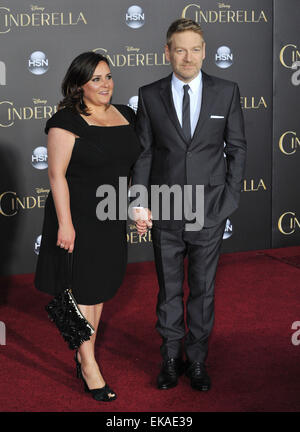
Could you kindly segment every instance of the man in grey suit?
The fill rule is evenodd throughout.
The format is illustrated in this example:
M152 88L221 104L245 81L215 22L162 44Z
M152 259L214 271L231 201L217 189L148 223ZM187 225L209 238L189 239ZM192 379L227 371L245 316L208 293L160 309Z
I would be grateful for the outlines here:
M208 390L212 384L205 367L208 350L208 341L214 322L214 283L226 219L238 206L245 165L246 145L239 90L236 83L211 76L201 70L205 54L205 44L200 26L192 20L180 19L172 23L167 33L166 58L172 64L173 73L165 78L140 88L136 130L142 146L143 151L133 170L133 184L142 184L148 188L152 185L180 185L183 189L185 185L204 185L204 227L199 231L186 231L186 219L177 220L171 210L170 220L154 219L152 232L155 261L159 285L157 308L157 329L162 338L161 352L163 361L157 381L158 389L168 389L177 385L179 376L185 373L190 379L192 388L202 391ZM185 330L183 297L184 259L188 256L188 282L190 291L186 307L187 335ZM145 221L139 220L137 226L139 233L144 233L147 228ZM182 360L185 351L187 362Z

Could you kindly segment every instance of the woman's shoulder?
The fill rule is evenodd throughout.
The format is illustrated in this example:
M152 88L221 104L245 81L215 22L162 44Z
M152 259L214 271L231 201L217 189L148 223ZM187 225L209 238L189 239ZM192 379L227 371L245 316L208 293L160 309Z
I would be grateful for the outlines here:
M52 116L49 120L66 120L70 119L72 120L77 118L78 116L78 115L75 109L74 110L68 107L63 107L65 108L58 109Z
M52 116L46 123L45 132L47 134L50 128L55 127L61 128L75 132L75 128L77 131L78 125L78 115L76 111L71 109L71 108L66 107L61 109L60 109L55 113Z
M135 123L136 115L134 110L127 105L119 104L113 104L129 122L134 124Z

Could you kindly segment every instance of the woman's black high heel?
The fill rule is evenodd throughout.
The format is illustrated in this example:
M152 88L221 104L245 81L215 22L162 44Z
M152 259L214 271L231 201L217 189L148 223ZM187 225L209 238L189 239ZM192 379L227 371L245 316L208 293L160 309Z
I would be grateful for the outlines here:
M117 396L113 390L106 384L104 387L90 390L82 374L80 369L81 377L84 383L84 388L85 392L90 393L95 400L99 401L110 402L116 399L118 397ZM110 397L109 395L110 393L115 395Z
M77 378L80 378L82 375L81 368L81 364L78 360L78 350L75 351L75 355L74 359L76 364L76 370Z

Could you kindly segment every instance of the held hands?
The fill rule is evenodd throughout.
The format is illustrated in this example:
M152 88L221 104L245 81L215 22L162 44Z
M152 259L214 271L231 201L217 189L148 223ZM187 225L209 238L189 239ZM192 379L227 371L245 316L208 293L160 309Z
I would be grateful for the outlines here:
M67 224L69 225L65 225L59 226L57 239L57 243L56 245L66 250L70 253L72 253L74 248L75 236L75 232L74 228L72 224Z
M148 229L152 228L152 214L150 210L146 208L141 207L138 207L134 208L134 217L136 225L137 230L139 235L142 235L146 233Z

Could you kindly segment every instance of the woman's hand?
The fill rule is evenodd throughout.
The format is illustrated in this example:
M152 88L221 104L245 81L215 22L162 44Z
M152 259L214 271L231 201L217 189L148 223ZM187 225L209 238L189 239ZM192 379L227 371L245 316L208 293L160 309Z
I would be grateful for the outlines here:
M72 224L66 224L68 225L59 226L57 240L57 246L58 246L65 249L66 251L67 249L69 253L72 253L74 249L75 236L75 232L74 228Z
M142 235L146 233L148 229L148 228L152 228L152 223L151 218L152 220L152 214L150 210L149 209L145 209L147 212L148 219L137 219L136 222L136 227L139 235Z

